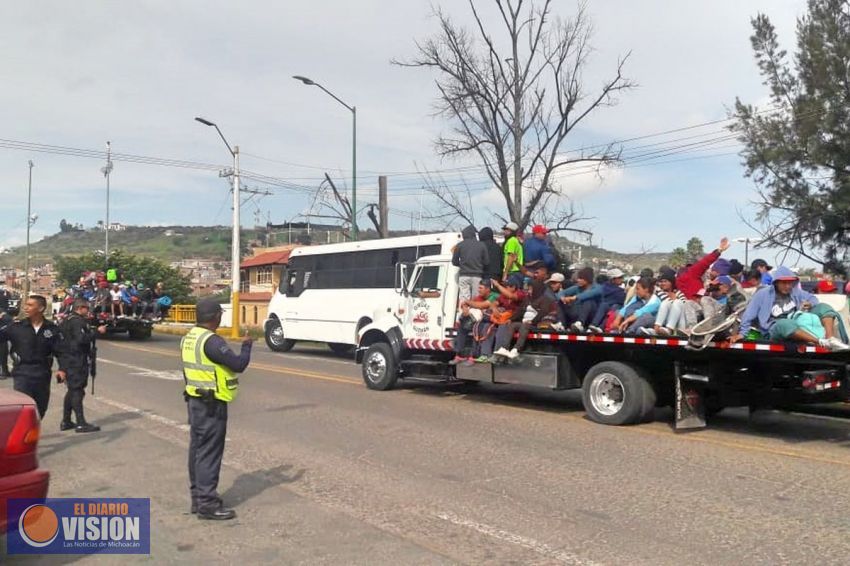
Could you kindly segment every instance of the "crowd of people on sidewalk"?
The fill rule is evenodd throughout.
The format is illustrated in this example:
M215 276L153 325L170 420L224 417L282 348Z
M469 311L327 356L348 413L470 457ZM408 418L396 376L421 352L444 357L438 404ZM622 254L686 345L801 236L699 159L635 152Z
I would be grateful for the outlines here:
M689 337L696 326L704 321L733 321L728 337L731 342L746 340L789 341L816 345L835 351L849 350L848 335L838 311L818 300L817 294L842 292L850 294L850 282L845 289L826 279L819 281L812 293L803 289L799 277L787 266L772 267L764 259L756 259L748 266L721 256L731 247L728 239L723 237L716 249L694 262L677 269L664 265L656 272L647 268L629 277L617 267L598 274L588 266L571 272L563 265L544 225L534 225L530 237L523 238L516 223L510 222L503 227L503 244L497 244L489 227L478 231L471 225L462 231L463 240L455 247L452 263L459 268L459 312L452 364L498 363L519 357L531 331L610 334L653 337Z

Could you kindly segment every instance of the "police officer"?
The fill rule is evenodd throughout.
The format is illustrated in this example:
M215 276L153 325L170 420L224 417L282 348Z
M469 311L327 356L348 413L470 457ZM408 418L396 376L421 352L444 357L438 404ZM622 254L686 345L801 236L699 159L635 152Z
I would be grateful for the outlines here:
M60 324L61 341L59 357L59 366L58 379L66 383L67 391L64 400L63 419L60 425L60 431L75 429L77 433L99 432L100 427L89 423L85 420L82 404L89 375L93 368L96 336L88 322L88 317L90 306L87 300L79 298L73 302L73 312ZM106 327L102 325L96 329L101 334L106 333ZM71 420L72 409L76 416L76 423Z
M190 427L190 438L188 463L191 499L191 513L197 513L198 519L227 520L236 517L235 511L224 507L217 490L226 434L228 404L236 398L238 391L238 379L236 374L244 371L249 364L252 345L252 339L246 336L243 340L239 356L231 351L224 339L214 333L220 324L222 312L220 304L212 299L203 299L196 304L196 316L197 324L181 341L182 360L185 383L184 397L188 406L188 420Z
M5 287L0 286L0 321L0 325L4 325L11 322L10 305L11 295ZM9 377L10 373L8 367L8 362L9 352L7 339L0 341L0 379L5 379Z
M32 397L36 403L40 417L44 418L49 402L53 357L58 353L59 331L57 326L44 318L47 303L45 297L38 295L32 295L26 299L24 307L25 319L15 321L0 327L0 340L8 340L11 344L11 349L14 366L11 373L14 380L14 389Z

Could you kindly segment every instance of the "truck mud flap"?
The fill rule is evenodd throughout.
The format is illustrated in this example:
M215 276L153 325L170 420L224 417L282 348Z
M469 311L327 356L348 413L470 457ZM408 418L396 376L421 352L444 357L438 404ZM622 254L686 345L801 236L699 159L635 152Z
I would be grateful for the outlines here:
M675 362L675 386L676 390L675 405L675 431L706 428L705 403L705 390L709 380L708 376L692 373L684 373L681 363Z

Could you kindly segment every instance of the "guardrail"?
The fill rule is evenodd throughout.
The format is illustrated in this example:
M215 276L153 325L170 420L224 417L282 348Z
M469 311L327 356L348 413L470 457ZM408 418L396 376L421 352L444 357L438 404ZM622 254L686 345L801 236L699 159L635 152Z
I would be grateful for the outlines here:
M168 310L168 314L164 321L180 323L196 323L196 309L195 305L171 305Z

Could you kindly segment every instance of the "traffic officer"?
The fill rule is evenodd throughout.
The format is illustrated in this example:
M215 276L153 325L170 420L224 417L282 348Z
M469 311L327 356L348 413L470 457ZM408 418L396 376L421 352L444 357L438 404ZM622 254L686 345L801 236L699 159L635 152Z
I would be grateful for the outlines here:
M217 489L226 436L228 404L236 398L238 391L238 379L236 374L244 371L249 363L253 339L245 335L239 356L231 351L224 339L214 333L220 324L222 312L220 304L212 299L203 299L196 304L196 317L197 323L181 341L182 360L185 384L184 397L187 403L190 438L188 461L192 513L197 513L198 519L227 520L236 517L235 511L224 507Z
M58 353L59 337L58 327L52 322L43 318L47 303L45 297L38 295L32 295L26 299L24 307L25 319L15 321L0 327L0 340L8 340L11 344L12 359L14 364L11 374L14 380L14 389L28 395L34 399L40 416L42 420L47 410L50 395L51 371L54 356Z
M60 325L61 342L59 350L59 366L58 379L66 383L67 389L64 400L63 419L60 425L60 431L75 429L77 433L99 432L100 427L89 423L85 420L82 404L89 375L93 370L94 355L96 351L96 336L88 322L88 317L90 306L87 300L79 298L73 301L73 311ZM97 327L97 332L103 335L106 331L106 327L102 325ZM72 409L76 416L76 423L71 420Z
M10 304L11 298L11 294L4 286L0 286L0 316L1 324L11 322ZM9 377L10 373L8 367L8 358L9 356L8 341L2 340L0 343L0 379L5 379Z

